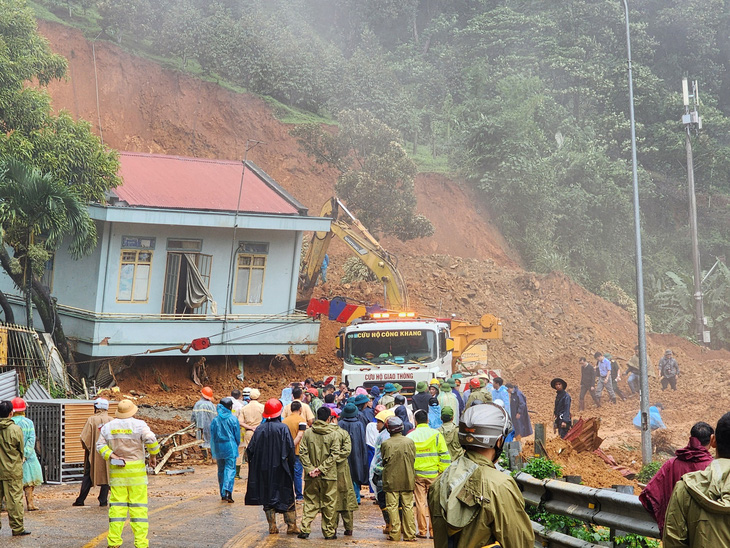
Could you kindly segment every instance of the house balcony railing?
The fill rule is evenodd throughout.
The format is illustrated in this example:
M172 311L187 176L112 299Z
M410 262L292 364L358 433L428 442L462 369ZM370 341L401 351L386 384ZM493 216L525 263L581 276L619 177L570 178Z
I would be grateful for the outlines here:
M69 316L84 320L105 321L169 321L210 322L238 322L295 321L299 322L308 318L305 312L295 311L283 314L165 314L104 312L99 312L58 304L58 311L65 316Z

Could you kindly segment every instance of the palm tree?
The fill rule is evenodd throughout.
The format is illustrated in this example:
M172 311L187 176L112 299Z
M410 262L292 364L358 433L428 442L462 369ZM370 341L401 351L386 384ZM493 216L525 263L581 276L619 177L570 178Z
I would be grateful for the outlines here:
M73 190L47 173L43 174L39 170L14 159L5 161L0 167L0 224L3 242L13 248L22 268L22 287L26 300L27 325L32 328L32 287L34 273L41 274L50 252L56 249L65 238L69 240L69 252L75 259L91 253L96 245L96 229L84 203Z

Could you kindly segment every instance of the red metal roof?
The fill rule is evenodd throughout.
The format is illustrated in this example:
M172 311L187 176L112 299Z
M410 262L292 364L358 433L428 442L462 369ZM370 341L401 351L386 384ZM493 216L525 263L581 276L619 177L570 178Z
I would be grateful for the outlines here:
M129 152L120 152L120 174L124 183L113 190L116 195L130 206L142 206L177 209L236 211L240 188L243 163L239 161L214 160ZM244 177L240 203L238 209L242 212L297 215L306 213L306 209L251 162L247 162Z

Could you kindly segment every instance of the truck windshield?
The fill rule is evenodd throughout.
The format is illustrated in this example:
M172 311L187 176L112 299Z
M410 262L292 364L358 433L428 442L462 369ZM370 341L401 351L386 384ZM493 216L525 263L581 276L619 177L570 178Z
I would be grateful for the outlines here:
M395 330L361 331L347 333L345 337L345 362L353 364L386 364L425 363L435 360L437 356L436 333L431 330L419 329L417 330Z

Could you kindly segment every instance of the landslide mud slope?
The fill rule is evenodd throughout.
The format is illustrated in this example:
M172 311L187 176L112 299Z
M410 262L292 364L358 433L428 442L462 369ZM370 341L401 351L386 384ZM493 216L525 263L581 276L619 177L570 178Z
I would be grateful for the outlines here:
M548 381L557 375L567 380L578 417L578 357L602 350L624 358L630 357L636 338L636 326L627 312L599 298L559 274L540 276L525 272L487 216L484 207L464 184L439 175L421 175L417 178L418 208L435 224L435 236L403 244L387 237L382 244L400 257L400 265L409 286L413 308L424 314L444 316L451 313L475 322L485 311L501 317L504 323L504 340L491 343L492 366L501 369L506 380L518 383L527 396L535 421L551 423L553 393ZM190 156L242 159L247 138L267 142L249 152L249 156L315 214L333 191L337 173L317 165L300 151L288 128L276 120L267 104L257 97L234 93L131 55L108 43L96 42L99 95L98 113L91 44L78 31L64 26L40 22L40 31L50 39L53 50L69 58L69 80L49 86L54 106L91 121L97 132L100 118L105 143L116 149ZM676 445L685 443L691 424L700 419L714 424L719 416L730 408L728 393L730 382L724 372L730 364L730 352L704 352L688 342L671 336L651 335L649 343L650 358L654 368L665 347L672 347L683 371L677 393L662 393L655 378L650 383L651 399L665 404L664 416ZM246 371L246 383L262 387L264 397L274 396L292 378L341 373L331 341L339 325L323 321L319 353L283 367L255 367ZM153 375L146 366L119 376L123 390L137 389L147 393L149 400L191 405L198 397L186 369L160 361ZM639 433L630 423L638 408L638 398L614 406L606 405L598 412L591 407L583 416L601 416L606 445L638 446ZM345 286L335 283L347 253L343 245L333 245L330 284L318 288L317 296L343 296L351 300L378 301L383 291L375 284L359 283ZM237 367L221 365L211 375L218 394L233 387ZM158 386L159 377L174 390L171 394Z

